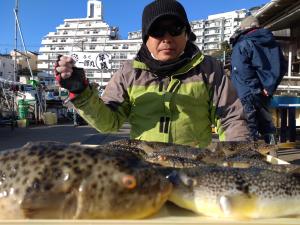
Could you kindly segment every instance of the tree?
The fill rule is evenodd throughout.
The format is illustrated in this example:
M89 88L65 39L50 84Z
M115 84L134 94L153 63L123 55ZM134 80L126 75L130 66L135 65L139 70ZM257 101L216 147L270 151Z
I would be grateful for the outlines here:
M228 41L225 41L220 44L221 46L222 47L218 50L214 51L211 55L214 57L219 58L217 59L223 60L224 56L224 51L225 53L225 60L227 61L230 57L232 50L230 44L229 45Z

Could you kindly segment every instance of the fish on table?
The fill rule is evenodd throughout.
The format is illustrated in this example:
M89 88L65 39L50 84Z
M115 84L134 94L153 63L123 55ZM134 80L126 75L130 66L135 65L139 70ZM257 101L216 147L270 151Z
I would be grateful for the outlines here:
M206 148L198 148L175 144L156 142L150 142L137 140L123 139L108 144L112 145L121 150L129 151L133 152L141 157L145 160L152 163L156 163L163 166L178 168L191 167L195 167L204 164L213 164L221 166L233 167L240 168L257 167L265 169L270 169L281 172L289 172L298 169L298 166L292 165L275 165L268 162L265 152L268 152L277 148L277 146L263 143L259 141L253 142L241 141L237 141L215 142L211 144Z
M271 151L279 150L277 145L271 145L267 144L262 141L248 142L250 141L234 141L214 142L205 148L199 148L177 144L166 143L158 142L150 142L138 140L124 139L120 139L122 140L115 141L108 144L113 145L128 151L133 151L139 154L141 157L154 159L156 158L159 160L164 159L164 157L172 159L177 158L177 159L182 158L196 160L200 161L204 163L215 163L219 164L224 158L229 157L233 155L235 157L240 154L244 156L249 152L255 152L257 156L260 155L260 160L266 160L265 154Z
M121 140L110 142L109 145L112 145L120 147L129 148L129 149L134 148L140 149L142 151L141 155L143 156L147 156L154 157L159 155L159 154L178 157L193 159L198 159L202 157L206 154L211 151L205 148L201 149L194 147L183 145L170 143L156 142L152 142L137 140L125 139L121 139Z
M291 164L275 164L267 160L267 155L262 154L257 151L245 151L237 153L225 157L217 163L218 165L223 166L238 168L247 168L254 167L262 169L266 169L275 171L280 172L287 172L285 173L294 172L292 173L300 172L300 167L299 165Z
M213 152L221 152L224 156L228 156L242 152L249 151L256 151L262 154L266 154L273 151L277 151L279 149L278 145L269 144L265 143L262 139L257 141L229 141L213 142L206 148Z
M173 190L168 200L183 208L188 209L202 215L212 217L224 217L242 219L286 217L295 216L300 216L300 175L297 173L282 173L270 170L262 169L253 167L249 168L238 168L211 166L200 166L202 167L186 168L174 170L168 177L173 182Z
M51 142L40 142L36 143L30 143L18 149L0 151L0 219L18 219L27 218L50 219L138 219L150 216L159 210L166 201L172 190L172 184L148 163L133 153L115 150L113 146L101 146L94 148Z
M146 156L145 157L144 159L148 162L152 163L157 166L175 168L183 168L196 167L201 165L204 164L204 163L198 160L187 158L174 156L170 155L167 155L160 153L156 154L150 154Z

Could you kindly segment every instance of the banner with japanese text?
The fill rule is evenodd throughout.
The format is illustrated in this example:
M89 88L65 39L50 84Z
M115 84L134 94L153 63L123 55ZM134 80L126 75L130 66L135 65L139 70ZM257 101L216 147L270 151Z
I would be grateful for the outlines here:
M93 69L106 70L111 69L111 55L108 54L103 52L101 53L81 52L73 52L71 56L75 60L76 64L74 64L78 67L85 69Z

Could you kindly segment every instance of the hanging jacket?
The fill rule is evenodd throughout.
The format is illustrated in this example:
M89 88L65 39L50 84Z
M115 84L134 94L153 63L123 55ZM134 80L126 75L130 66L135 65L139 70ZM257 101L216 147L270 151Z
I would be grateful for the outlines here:
M272 96L287 70L287 63L280 47L269 30L261 28L251 28L242 32L232 39L233 50L231 58L232 72L231 77L240 98L244 98L250 94L254 94L261 93L262 89L266 89L269 95Z
M202 147L208 146L212 138L211 126L215 123L220 140L235 141L248 139L249 134L243 113L243 108L229 79L224 75L222 65L211 57L202 55L199 49L189 62L172 74L164 76L159 76L151 72L145 63L137 60L127 62L113 75L104 92L103 96L99 99L97 88L89 87L72 101L80 115L92 126L101 132L114 132L121 128L124 122L128 121L131 126L130 137L134 139L172 143Z

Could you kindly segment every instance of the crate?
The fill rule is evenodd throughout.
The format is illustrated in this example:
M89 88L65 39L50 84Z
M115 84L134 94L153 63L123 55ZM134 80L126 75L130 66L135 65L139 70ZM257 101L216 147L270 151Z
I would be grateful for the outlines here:
M52 112L45 112L44 114L43 112L42 119L45 125L53 125L57 124L57 114Z
M19 119L21 120L17 120L17 126L20 128L24 128L28 127L29 123L29 120L27 119Z

